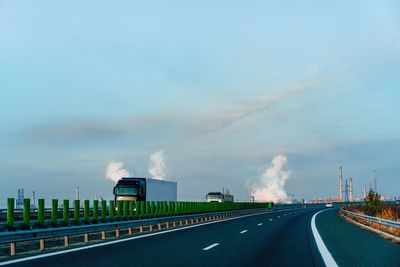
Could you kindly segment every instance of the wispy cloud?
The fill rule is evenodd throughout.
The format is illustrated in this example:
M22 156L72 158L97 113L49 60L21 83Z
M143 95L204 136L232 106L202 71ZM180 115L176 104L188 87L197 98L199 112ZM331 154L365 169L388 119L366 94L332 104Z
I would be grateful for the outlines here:
M183 115L175 113L156 113L143 115L129 118L100 120L81 120L76 122L54 123L39 127L30 130L30 134L35 138L45 140L58 140L105 139L134 136L145 136L149 137L149 132L153 137L156 133L163 134L169 134L193 137L202 136L218 132L252 116L270 109L279 103L311 90L318 88L324 84L319 81L298 84L289 88L278 90L274 93L263 95L247 97L242 98L239 103L228 109L216 108L212 111L204 113L184 112Z

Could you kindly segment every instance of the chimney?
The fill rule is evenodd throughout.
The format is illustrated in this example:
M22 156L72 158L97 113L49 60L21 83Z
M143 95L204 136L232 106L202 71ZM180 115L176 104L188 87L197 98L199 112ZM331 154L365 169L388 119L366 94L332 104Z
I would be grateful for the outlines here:
M349 201L352 202L353 200L353 184L352 177L350 177L349 182L349 190L350 196Z
M363 196L365 200L366 197L366 185L364 185L364 195Z
M340 168L339 179L340 177L339 197L340 201L343 201L343 181L342 166L340 166L339 170Z

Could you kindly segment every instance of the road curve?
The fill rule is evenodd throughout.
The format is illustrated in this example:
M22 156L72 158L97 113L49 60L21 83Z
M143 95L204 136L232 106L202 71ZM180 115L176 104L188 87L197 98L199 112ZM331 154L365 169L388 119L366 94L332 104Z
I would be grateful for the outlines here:
M158 266L325 266L316 246L311 230L311 218L319 209L309 208L293 211L282 211L252 216L181 230L134 240L57 255L12 264L8 266Z

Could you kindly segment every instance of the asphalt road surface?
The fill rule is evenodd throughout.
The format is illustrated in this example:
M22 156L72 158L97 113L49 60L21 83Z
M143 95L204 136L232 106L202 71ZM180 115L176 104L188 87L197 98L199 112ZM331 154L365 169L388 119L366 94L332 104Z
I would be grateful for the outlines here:
M228 220L224 221L130 240L31 260L12 264L8 266L220 266L325 266L313 236L311 228L311 217L322 208L308 208L306 209L274 212ZM400 246L389 242L345 222L336 216L337 209L331 209L318 214L316 221L317 228L324 242L339 266L400 266ZM381 248L364 250L368 246L383 246ZM371 257L377 258L371 261ZM374 255L369 252L380 254Z

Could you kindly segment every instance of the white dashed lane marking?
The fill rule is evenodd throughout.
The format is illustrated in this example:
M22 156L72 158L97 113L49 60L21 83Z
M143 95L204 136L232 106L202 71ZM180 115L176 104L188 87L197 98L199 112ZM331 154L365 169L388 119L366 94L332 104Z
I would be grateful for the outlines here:
M219 243L215 243L213 244L202 249L202 250L206 251L211 249L219 245Z
M239 233L241 234L246 233L248 230L244 230Z

